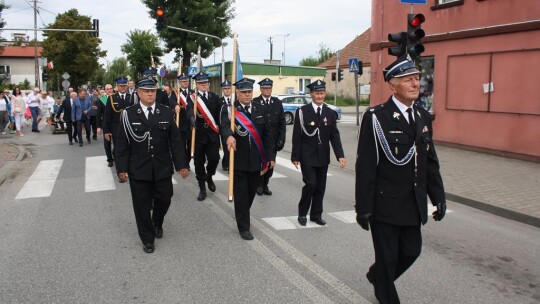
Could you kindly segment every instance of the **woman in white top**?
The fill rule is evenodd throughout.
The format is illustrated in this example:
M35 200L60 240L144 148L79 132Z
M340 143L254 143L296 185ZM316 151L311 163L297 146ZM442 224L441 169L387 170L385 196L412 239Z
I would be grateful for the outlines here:
M51 108L53 107L54 101L53 99L52 102L51 102L47 92L45 91L41 91L40 100L40 114L41 118L47 119L46 120L49 127L51 126L50 113ZM39 124L39 119L38 122Z
M16 87L13 91L11 99L12 113L15 118L16 132L17 136L25 136L21 131L22 124L25 120L25 116L26 108L25 99L21 92L19 87Z

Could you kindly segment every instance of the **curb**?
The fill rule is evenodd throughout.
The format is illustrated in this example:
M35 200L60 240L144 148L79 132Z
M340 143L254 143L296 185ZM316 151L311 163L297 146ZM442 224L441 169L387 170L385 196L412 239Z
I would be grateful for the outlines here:
M7 161L0 172L0 186L4 183L7 178L11 175L12 171L12 167L17 163L21 161L24 157L24 156L27 152L26 148L22 146L10 143L6 143L6 145L16 146L19 152L15 160L13 161Z

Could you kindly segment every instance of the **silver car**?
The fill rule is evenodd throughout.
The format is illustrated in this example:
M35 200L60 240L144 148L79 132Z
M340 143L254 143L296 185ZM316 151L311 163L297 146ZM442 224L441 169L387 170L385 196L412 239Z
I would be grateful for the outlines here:
M312 98L308 95L276 95L273 97L276 97L282 101L283 108L285 113L286 124L293 124L294 120L294 116L297 108L298 108L304 105L312 102ZM325 103L327 106L336 112L336 119L340 121L342 114L342 110L338 107L331 105Z

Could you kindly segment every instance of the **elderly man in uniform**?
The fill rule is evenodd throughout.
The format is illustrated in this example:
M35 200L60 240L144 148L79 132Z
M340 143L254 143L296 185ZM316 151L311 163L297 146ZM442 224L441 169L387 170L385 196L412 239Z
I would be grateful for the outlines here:
M433 214L434 220L439 221L444 217L446 209L445 194L437 157L432 138L433 132L430 114L423 109L413 105L419 94L419 71L409 58L401 57L390 65L383 71L384 77L393 95L383 104L367 110L362 121L357 151L356 174L356 202L357 222L364 230L371 230L375 254L375 262L370 268L366 276L370 283L374 285L376 297L380 303L400 303L394 283L414 262L420 254L422 241L420 227L427 222L427 195L437 209Z
M220 84L222 91L222 97L220 98L221 106L222 113L226 108L228 113L230 113L230 107L232 103L232 87L232 83L227 80ZM223 155L222 164L222 168L224 171L228 171L229 165L229 152L226 146L226 138L222 138Z
M97 105L96 118L97 134L103 134L104 139L105 139L105 134L103 131L105 112L106 106L109 99L113 94L113 89L112 85L107 83L104 87L105 95L100 97ZM113 158L111 141L110 140L104 140L104 149L106 154L107 159L108 167L113 167Z
M286 124L285 115L281 101L277 98L271 96L272 92L273 82L270 78L266 78L257 83L260 87L261 95L253 100L256 102L265 105L268 111L268 117L273 131L275 143L275 149L274 154L283 149L286 137ZM259 185L257 188L257 195L273 195L268 186L269 180L273 174L273 169L269 169L266 173L259 178Z
M298 222L304 227L307 222L307 212L310 211L310 221L322 226L327 224L322 218L324 192L325 194L327 172L330 161L330 142L341 168L346 165L346 161L341 143L335 112L324 103L326 92L325 81L318 80L307 86L313 102L297 109L293 128L292 149L291 160L296 168L301 167L304 184L298 208Z
M198 93L198 99L196 123L195 153L194 157L195 171L200 190L197 199L202 202L206 197L206 183L208 183L208 189L213 193L216 189L212 177L216 172L220 157L219 152L220 140L218 123L219 123L221 105L218 96L214 93L209 91L209 85L208 74L200 72L194 76ZM206 160L208 162L205 169Z
M221 134L226 140L227 150L235 149L234 178L234 205L237 224L241 238L245 240L253 240L253 236L250 230L250 210L255 196L258 179L262 171L275 166L274 141L266 107L258 103L252 102L253 86L254 80L244 78L234 84L236 88L238 101L234 102L235 110L235 133L231 130L228 110L223 106L221 113Z
M164 218L170 206L173 189L171 177L174 173L173 166L185 179L188 175L185 153L180 144L180 134L174 120L174 114L171 109L156 102L156 92L157 88L153 79L145 78L138 81L139 104L127 108L123 111L119 128L115 157L117 172L120 182L125 182L129 179L135 216L139 235L142 241L144 252L151 253L155 250L154 243L155 238L162 238ZM153 213L151 210L153 200Z

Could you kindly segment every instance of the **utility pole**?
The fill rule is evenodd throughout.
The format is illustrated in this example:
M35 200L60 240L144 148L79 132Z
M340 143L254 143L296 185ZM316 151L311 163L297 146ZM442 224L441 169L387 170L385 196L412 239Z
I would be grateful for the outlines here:
M273 57L273 44L272 37L270 36L268 41L270 44L270 62L272 61Z
M35 71L35 87L39 87L39 78L38 80L39 74L39 69L37 51L37 0L34 0L34 51Z
M334 105L335 107L337 102L338 84L338 77L335 78L335 88L334 101ZM336 77L337 76L337 75L339 68L339 59L340 51L339 49L336 53Z

